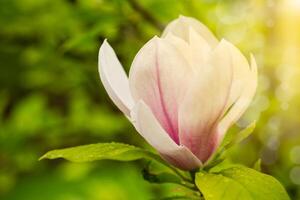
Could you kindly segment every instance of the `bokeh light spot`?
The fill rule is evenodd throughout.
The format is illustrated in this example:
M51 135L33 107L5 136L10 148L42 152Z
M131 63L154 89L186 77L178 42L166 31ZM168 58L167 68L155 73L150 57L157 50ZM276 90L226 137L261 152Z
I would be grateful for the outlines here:
M291 181L295 184L300 185L300 166L299 166L292 168L290 172L290 177Z

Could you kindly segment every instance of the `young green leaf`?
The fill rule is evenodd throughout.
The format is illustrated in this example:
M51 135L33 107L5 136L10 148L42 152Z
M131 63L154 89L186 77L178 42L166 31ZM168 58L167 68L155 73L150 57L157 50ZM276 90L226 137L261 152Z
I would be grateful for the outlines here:
M232 132L228 132L225 136L225 137L215 153L210 159L207 163L205 167L203 168L208 169L209 169L215 166L224 160L224 152L228 149L234 145L239 143L246 138L252 133L255 128L255 122L252 122L252 123L238 133Z
M146 169L145 168L142 172L143 176L144 179L151 183L169 183L182 184L182 180L177 176L174 174L165 172L157 173L153 173Z
M202 197L198 196L190 196L180 195L176 195L175 196L163 197L158 199L156 198L151 200L204 200Z
M253 168L254 169L258 171L261 171L261 159L259 159L254 163Z
M289 196L281 184L274 178L268 175L261 173L249 168L241 166L229 168L214 174L214 173L201 172L197 173L196 178L196 184L206 200L230 200L234 199L245 200L289 200Z
M154 160L167 167L183 180L188 180L188 178L179 170L166 163L160 156L147 150L141 148L126 144L120 143L100 143L96 144L92 144L73 147L63 149L53 150L48 152L38 160L47 159L52 159L63 158L70 161L75 162L88 162L100 160L106 160L127 161L131 161L141 159L147 159Z
M227 149L234 145L239 143L245 139L254 131L256 124L256 122L254 121L245 128L239 132L237 133L230 132L227 134L226 134L224 139L220 147Z
M40 160L45 159L52 159L63 158L70 161L75 162L87 162L99 160L104 160L131 161L146 158L155 160L159 162L164 162L159 156L149 151L131 145L119 143L100 143L94 144L85 145L74 147L62 149L54 150L48 152L40 158Z

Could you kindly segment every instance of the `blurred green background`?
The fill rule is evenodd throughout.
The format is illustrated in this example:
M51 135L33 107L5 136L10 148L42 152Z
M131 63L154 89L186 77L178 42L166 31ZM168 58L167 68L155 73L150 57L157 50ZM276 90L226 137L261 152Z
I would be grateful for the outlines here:
M248 58L251 51L256 57L259 67L259 87L254 101L237 126L242 127L257 119L257 127L253 135L229 153L232 160L251 167L260 156L262 163L263 171L274 176L282 182L293 199L300 199L300 12L300 0L144 0L0 0L0 7L0 199L7 200L131 200L156 199L169 191L173 193L180 192L180 188L173 185L151 185L143 180L140 172L145 162L141 161L126 163L105 161L86 164L76 164L61 160L49 161L38 161L39 156L52 149L91 143L117 141L150 148L136 132L127 120L110 101L99 80L97 69L97 60L99 45L107 37L127 71L134 56L142 45L152 37L161 33L161 28L180 14L195 17L207 25L220 38L225 38L239 47Z

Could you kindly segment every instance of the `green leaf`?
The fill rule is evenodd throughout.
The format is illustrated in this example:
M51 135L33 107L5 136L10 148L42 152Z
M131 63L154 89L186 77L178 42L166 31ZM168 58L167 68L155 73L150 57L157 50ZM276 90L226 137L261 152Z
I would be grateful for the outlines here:
M243 165L235 163L234 163L230 160L229 159L225 159L224 161L214 166L207 171L210 173L218 173L224 170L235 167L239 167L242 166L243 168Z
M171 183L182 184L182 180L177 176L174 174L166 172L154 173L153 173L146 169L145 168L142 172L143 176L144 179L151 183Z
M256 124L256 122L254 121L245 128L238 133L230 132L227 134L226 134L224 139L220 147L226 149L227 149L234 145L239 143L245 139L254 131Z
M289 197L282 185L274 178L270 176L256 171L246 167L240 166L226 169L221 171L217 174L209 173L201 171L196 176L196 184L206 200L230 200L234 199L245 200L289 200Z
M210 159L204 167L204 169L208 170L209 169L215 166L224 161L225 157L224 154L226 151L228 149L234 145L239 143L246 138L252 133L255 128L256 122L252 122L252 123L238 133L234 132L228 132L222 142L220 146L215 153Z
M173 196L159 198L158 199L156 198L151 200L204 200L202 197L198 196L190 196L180 195L177 195Z
M75 162L86 162L109 159L107 160L127 161L131 161L145 158L148 159L152 159L162 163L165 163L159 156L149 151L133 146L125 144L119 143L99 143L97 144L93 144L85 145L74 147L62 149L54 150L48 152L40 158L40 160L45 159L52 159L63 158L70 161Z

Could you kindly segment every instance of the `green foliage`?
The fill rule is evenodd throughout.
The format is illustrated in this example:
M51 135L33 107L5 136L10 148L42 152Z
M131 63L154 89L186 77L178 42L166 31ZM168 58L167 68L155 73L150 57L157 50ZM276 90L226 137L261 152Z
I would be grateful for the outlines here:
M182 182L182 180L177 176L173 174L165 172L157 173L153 173L149 171L146 169L142 170L143 178L151 183L172 183L181 184Z
M256 123L254 122L248 125L248 126L237 133L232 131L227 133L224 138L221 144L218 148L214 155L212 157L204 167L204 169L209 169L215 166L224 161L225 152L233 146L238 144L245 139L254 131Z
M40 158L40 160L47 159L52 159L63 158L72 162L79 163L89 162L101 160L131 161L142 159L148 159L156 161L159 163L169 167L173 173L167 172L167 171L156 173L151 172L149 168L143 170L142 173L144 179L151 183L172 183L177 184L190 189L194 189L194 185L190 182L186 182L187 178L178 170L170 166L157 155L147 150L141 148L126 144L120 143L99 143L97 144L92 144L62 149L54 150L48 152Z
M221 165L221 167L218 165L208 173L204 171L197 172L195 183L204 196L205 200L223 200L235 198L238 198L242 200L266 200L270 199L279 200L288 200L289 198L284 189L278 181L272 177L242 166L234 165ZM130 161L141 159L147 159L154 160L166 165L166 163L157 155L149 151L130 145L119 143L99 143L49 151L39 159L52 159L63 158L70 161L79 163L103 160ZM186 182L182 177L172 173L166 172L154 173L149 170L149 168L145 168L142 173L145 180L149 181L151 183L172 183L180 185L189 189L194 190L194 185L190 182ZM179 199L185 197L177 196L166 198L169 199ZM260 163L255 165L257 169ZM189 197L193 198L193 195Z
M145 147L149 147L112 103L101 85L97 69L97 55L101 43L106 37L114 49L127 72L138 49L154 35L160 35L161 31L146 19L143 13L135 8L126 0L0 0L0 58L1 62L0 73L0 200L18 200L22 199L39 200L41 196L46 200L71 200L75 199L96 200L113 200L117 199L128 200L135 198L140 200L156 199L173 193L175 197L180 188L174 185L151 186L143 180L139 171L141 162L122 163L105 161L99 163L79 164L57 161L49 161L38 162L39 155L49 150L92 143L116 141ZM256 131L250 138L228 151L227 155L232 161L251 166L260 157L263 172L267 172L281 181L293 199L300 199L300 186L294 182L300 179L290 171L299 165L297 149L300 143L299 130L300 95L299 90L299 53L300 35L299 16L292 16L292 9L285 13L283 4L290 1L255 1L235 0L231 1L209 0L135 0L160 24L165 25L180 14L196 17L211 28L218 38L224 38L235 44L247 55L251 52L255 55L259 70L258 90L252 105L237 125L242 127L257 119Z
M201 198L197 197L183 196L175 195L177 196L172 196L166 197L155 199L156 200L202 200Z
M274 178L270 176L256 171L252 169L240 166L239 167L235 166L235 167L224 169L216 173L200 172L196 174L196 184L204 196L205 200L230 200L234 199L247 200L289 200L289 197L286 192L282 185Z
M231 147L236 144L238 144L249 136L254 131L256 124L256 122L253 122L250 124L242 130L240 132L236 133L232 131L227 133L221 145L220 144L220 149L224 149L225 150Z
M31 173L31 176L26 176L16 183L16 189L1 199L6 200L19 200L23 199L38 200L50 200L63 200L82 199L91 200L100 198L106 200L126 199L130 200L134 197L140 200L149 200L149 198L156 198L152 194L152 192L147 183L141 177L139 170L132 165L125 163L121 165L117 163L104 162L100 165L90 163L80 164L68 162L62 162L58 166L48 170L46 175L40 170L34 173ZM136 187L137 184L141 187Z
M52 159L63 158L70 161L75 162L88 162L100 160L106 160L129 161L148 158L149 159L153 159L160 162L163 162L161 158L157 155L149 151L133 146L127 144L117 143L100 143L94 144L85 145L57 150L53 150L48 152L40 158L40 160L45 159Z

